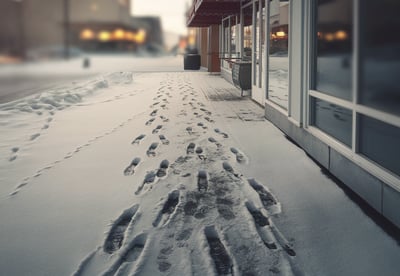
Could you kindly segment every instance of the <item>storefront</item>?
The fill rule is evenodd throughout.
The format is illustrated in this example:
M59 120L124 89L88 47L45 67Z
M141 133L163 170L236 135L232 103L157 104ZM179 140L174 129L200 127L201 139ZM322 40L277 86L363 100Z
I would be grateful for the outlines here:
M255 0L241 2L235 11L220 18L220 61L221 75L231 82L231 62L236 59L251 61L251 99L265 107L266 117L301 146L305 151L385 217L400 227L400 124L400 83L397 79L400 71L400 38L396 35L400 30L400 18L397 14L400 5L397 1L326 0L272 1ZM213 1L194 1L199 5Z
M232 77L232 64L238 61L247 61L251 63L251 96L253 100L262 105L269 99L280 107L287 110L288 102L288 70L289 61L288 56L289 34L289 2L275 0L271 1L259 0L253 1L242 1L236 12L222 19L220 25L220 63L222 76L231 82Z

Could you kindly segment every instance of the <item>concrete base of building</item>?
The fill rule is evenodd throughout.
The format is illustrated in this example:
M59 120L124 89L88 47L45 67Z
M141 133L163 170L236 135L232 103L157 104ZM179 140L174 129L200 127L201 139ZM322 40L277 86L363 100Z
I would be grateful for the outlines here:
M313 135L303 128L300 127L288 119L287 115L277 110L266 102L265 117L280 129L297 144L308 154L322 166L354 192L379 213L399 228L400 228L400 200L400 193L396 190L376 177L366 170L362 168L339 152Z

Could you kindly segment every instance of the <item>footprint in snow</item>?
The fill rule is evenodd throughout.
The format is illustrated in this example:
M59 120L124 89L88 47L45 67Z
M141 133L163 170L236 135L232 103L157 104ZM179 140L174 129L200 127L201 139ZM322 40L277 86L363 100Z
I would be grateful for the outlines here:
M219 147L223 146L212 137L209 137L208 140L209 142L213 143L218 147Z
M193 131L192 127L187 127L186 130L190 135L193 134Z
M268 217L263 214L259 209L255 207L254 203L248 200L245 204L248 211L251 215L252 216L258 233L260 237L266 246L267 248L272 249L272 250L277 249L274 236L270 229L270 228L264 226L269 226L270 224Z
M148 120L145 124L146 125L151 125L152 123L155 119L156 118L152 118Z
M160 133L159 138L163 145L169 145L170 141L163 135L161 134Z
M216 129L214 129L215 132L223 136L223 138L228 138L229 137L228 134L225 133L220 131L217 127Z
M175 209L179 202L179 197L180 193L179 190L175 190L170 193L169 193L168 197L163 206L157 217L153 223L153 227L157 227L161 224L161 225L165 225L169 220L171 214L174 213Z
M233 174L234 176L239 178L241 175L235 172L233 168L228 162L224 161L222 165L224 170L228 172Z
M205 155L201 154L203 153L203 149L201 147L197 147L195 151L198 156L201 160L206 160L206 159Z
M30 140L32 141L36 139L40 136L40 133L36 133L36 134L31 135Z
M203 108L201 108L199 109L205 113L205 114L209 116L212 115L212 112L209 111Z
M134 170L136 166L140 163L141 159L137 157L138 158L134 158L131 162L129 166L124 170L124 174L125 176L132 175L134 174Z
M124 240L126 230L133 217L137 211L139 206L136 205L126 210L114 221L108 234L105 240L103 247L104 252L111 254L120 249Z
M140 135L133 140L131 144L139 144L140 142L145 136L146 135L142 134Z
M153 129L152 133L154 134L158 133L161 128L164 127L162 125L158 125L155 129Z
M158 144L159 143L155 142L151 144L148 149L146 153L149 157L154 157L156 155L155 150L158 146Z
M150 114L150 116L154 117L154 115L155 117L158 111L156 108L155 110L153 110Z
M196 124L204 129L208 129L208 127L203 124L205 123L199 122L200 123Z
M221 241L217 232L214 226L209 226L204 229L204 231L209 248L209 253L214 263L216 271L218 275L233 275L233 263L225 247Z
M194 154L195 148L196 147L195 143L190 143L187 148L186 153L189 154Z
M273 194L266 190L264 186L260 184L254 179L249 179L248 182L251 187L259 194L259 197L263 205L267 210L271 207L278 204L277 200L276 199L273 195Z
M128 275L130 266L126 264L131 264L138 260L142 253L146 243L147 237L147 233L142 233L137 236L130 242L127 245L118 255L116 260L107 271L106 271L101 275Z
M230 148L232 149L230 149L233 154L235 154L237 162L240 163L244 163L246 160L245 156L238 150L236 148L232 147Z
M216 122L209 117L204 117L204 119L211 123L212 123Z
M147 173L141 185L140 185L135 193L135 195L139 195L143 189L146 184L150 184L155 182L156 178L157 177L156 172L152 171L148 172Z
M201 169L198 173L198 191L202 192L206 192L208 188L208 175L206 171L202 170Z
M163 121L164 122L168 122L169 120L169 119L162 115L160 117Z
M157 177L161 178L167 175L167 170L169 166L169 161L167 160L163 160L160 165L158 170L156 174L157 176Z

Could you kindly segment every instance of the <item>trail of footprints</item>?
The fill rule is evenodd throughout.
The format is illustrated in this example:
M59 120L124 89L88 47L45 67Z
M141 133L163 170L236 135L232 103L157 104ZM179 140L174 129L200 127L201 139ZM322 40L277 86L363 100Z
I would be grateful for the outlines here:
M84 144L67 153L65 156L49 164L38 170L32 175L24 178L9 195L11 197L16 196L25 186L29 185L31 180L35 178L39 177L45 172L53 168L58 164L73 157L76 153L77 154L85 148L90 146L97 141L105 137L114 133L118 130L123 127L129 122L133 120L134 116L133 116L112 129L107 131L101 135L99 135L89 140ZM132 143L132 144L140 142L144 137L144 135L139 135ZM21 148L15 147L11 149L13 153L17 153ZM50 118L46 121L50 122L53 118ZM18 157L10 157L14 160Z
M221 218L227 221L233 221L236 216L233 206L237 204L229 197L230 181L226 176L222 177L203 169L199 169L196 175L186 172L176 171L184 179L193 179L196 183L196 190L174 189L159 203L155 218L152 220L151 227L158 228L167 227L176 215L185 216L178 220L185 221L192 217L198 220L206 220L209 214L215 210ZM248 199L244 201L242 209L246 211L253 222L258 235L263 242L267 250L277 251L282 250L291 258L295 257L296 253L291 244L273 223L271 216L281 211L279 203L270 191L254 179L242 180L242 175L235 170L226 159L222 164L222 171L232 178L245 183L257 195L262 206L258 206L252 201ZM144 249L153 237L148 234L148 230L137 235L132 239L127 239L127 229L132 230L140 218L139 205L135 205L122 213L112 224L102 247L103 252L112 255L118 254L112 264L102 275L128 275L144 253ZM221 230L217 229L215 223L202 228L196 235L202 235L207 244L205 248L217 275L235 275L234 266L235 255L229 252L229 246L221 238ZM148 172L134 194L139 195L147 185L155 185L158 179L167 177L169 169L178 164L184 164L188 161L193 160L193 155L197 155L203 162L207 160L204 148L191 141L186 147L186 156L179 157L172 165L164 158L157 169ZM174 241L180 246L186 246L186 242L193 236L193 228L187 228L183 227L176 230L175 239L166 239L166 245L161 248L157 257L157 265L160 272L170 272L171 264L167 257L174 251ZM172 97L169 93L161 93L170 87L167 81L159 88L159 95L155 98L156 102L152 106L158 106L162 102L168 102L163 96ZM124 175L128 176L134 174L137 167L141 161L140 157L135 157L124 170ZM238 164L242 164L248 161L246 157L239 149L233 147L228 148ZM157 135L161 145L170 145L169 141L164 134L159 134L163 127L159 125L151 131L153 135ZM224 145L211 136L207 140L211 148L218 152L223 152ZM156 156L156 150L159 146L159 142L152 142L146 151L146 155L150 158ZM204 104L197 102L200 111L207 115L204 119L211 124L215 122L209 117L212 113L204 108ZM84 260L75 275L84 275L91 257ZM149 115L151 117L144 125L150 125L155 121L158 115L158 109L154 109ZM132 141L132 145L139 144L145 139L146 135L142 133ZM215 127L214 132L224 139L229 138L228 134ZM183 93L182 101L190 100L193 107L196 100ZM196 132L189 125L186 129L187 135L191 136ZM164 115L158 117L165 123L170 121ZM200 122L197 126L207 131L207 126ZM185 86L180 86L181 91L185 91ZM196 117L203 116L195 112Z

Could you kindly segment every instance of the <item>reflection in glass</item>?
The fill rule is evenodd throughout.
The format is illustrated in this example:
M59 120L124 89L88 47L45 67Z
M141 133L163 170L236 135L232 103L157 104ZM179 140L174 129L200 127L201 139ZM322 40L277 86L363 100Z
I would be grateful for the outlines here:
M311 98L312 116L312 124L328 134L332 136L346 145L351 147L352 137L352 114L351 110L345 108L316 98Z
M230 36L231 40L230 45L230 49L231 57L237 58L237 48L236 43L237 45L237 39L236 35L237 27L236 17L231 17L231 25Z
M347 100L352 100L352 24L352 9L353 1L349 0L317 0L316 19L316 63L315 90Z
M360 76L360 103L388 112L400 115L400 83L399 79L400 65L400 18L399 14L400 6L400 1L384 0L379 1L365 0L360 2L361 8L361 25Z
M260 51L263 56L265 52L265 45L266 41L265 36L265 20L266 8L267 7L263 6L261 12L261 31L260 35L261 41L261 47ZM262 57L260 61L261 63L260 69L261 81L261 86L259 87L265 87L265 79L263 76L263 72L265 65L264 57L263 59ZM263 5L265 4L264 2Z
M259 70L260 66L260 62L262 57L260 51L260 27L261 29L260 21L259 6L259 2L255 2L255 11L256 15L255 22L255 32L254 36L255 40L255 49L254 53L255 57L254 69L255 75L254 73L253 85L258 86L259 88L259 84L258 80L260 79L260 74Z
M269 55L268 59L269 63L268 81L269 85L268 90L268 99L286 109L288 108L288 77L289 61L288 57L289 27L289 1L272 0L269 5L270 5L269 21L270 25L269 36L270 40L269 49Z
M368 117L366 116L360 115L359 126L360 131L359 152L379 164L400 176L400 164L399 160L400 152L400 129L396 127Z
M231 41L230 40L230 32L229 19L227 19L223 21L223 49L222 58L223 56L222 62L222 66L226 68L229 68L229 63L226 59L230 57L230 45Z
M249 5L249 6L243 9L244 27L243 48L244 46L243 53L243 60L251 60L252 42L252 5Z

